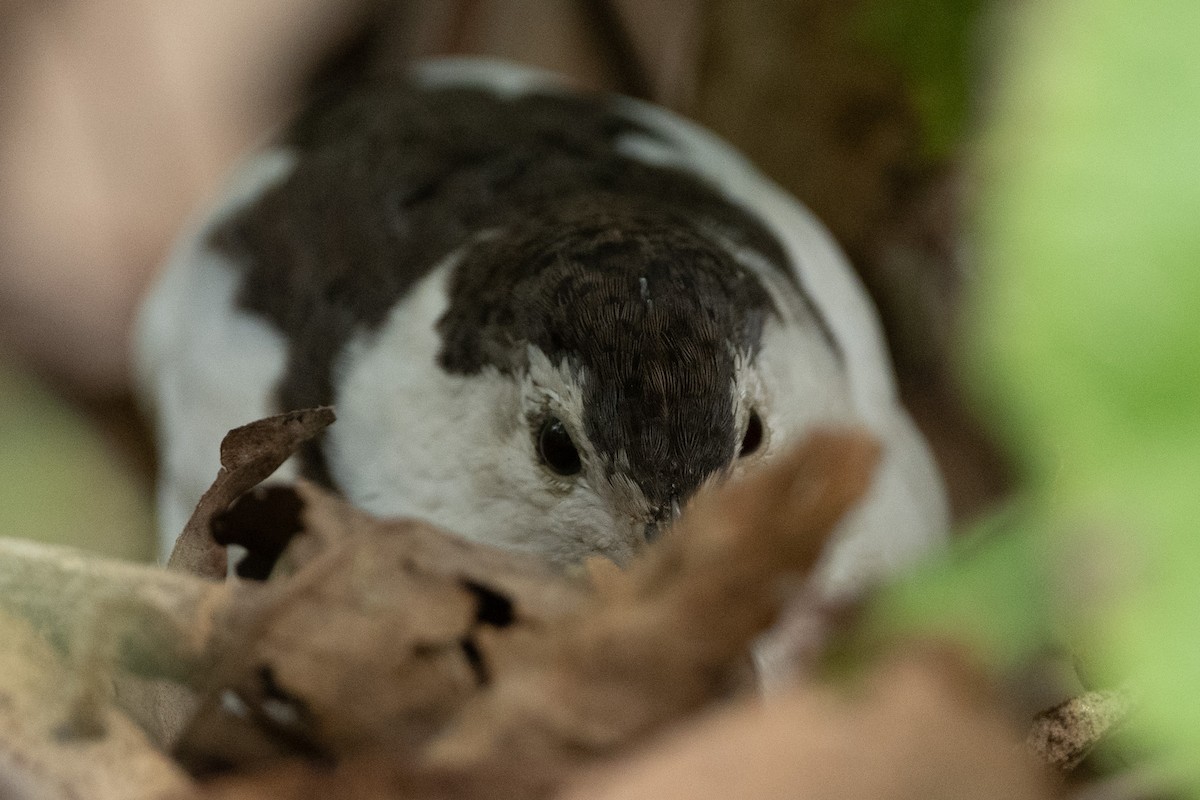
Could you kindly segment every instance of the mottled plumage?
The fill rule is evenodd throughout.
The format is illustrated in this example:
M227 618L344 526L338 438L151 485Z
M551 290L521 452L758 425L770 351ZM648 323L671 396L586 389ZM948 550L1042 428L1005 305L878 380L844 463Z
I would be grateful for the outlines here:
M569 94L516 67L457 63L429 67L417 78L383 78L317 100L266 155L245 167L246 186L181 246L143 317L140 366L164 432L163 506L184 504L208 455L187 455L217 431L267 411L335 403L342 421L303 456L302 470L376 513L421 515L463 533L569 561L596 551L623 560L702 483L770 455L819 420L864 423L898 448L883 480L907 486L894 501L898 532L876 531L874 548L886 562L939 535L945 518L941 492L923 446L893 398L888 367L871 313L846 265L813 220L717 141L664 112L623 98ZM171 346L197 357L196 339L216 325L228 339L257 339L261 354L230 357L232 390L210 385L189 400L186 388L218 371L170 361ZM548 463L542 438L551 423L579 455L569 471ZM192 320L179 319L188 302L202 306Z

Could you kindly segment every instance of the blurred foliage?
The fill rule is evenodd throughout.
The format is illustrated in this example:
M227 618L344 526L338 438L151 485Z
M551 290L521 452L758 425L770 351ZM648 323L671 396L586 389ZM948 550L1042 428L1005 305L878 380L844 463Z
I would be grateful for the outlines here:
M896 60L906 75L907 85L922 126L921 142L927 157L937 159L949 156L961 142L965 123L968 117L972 72L973 38L985 0L871 0L862 4L858 21L860 35Z
M89 423L54 393L0 359L0 536L26 538L81 547L96 552L130 559L147 560L153 556L150 502L126 468Z
M1144 736L1149 736L1170 767L1187 771L1195 795L1200 796L1200 705L1192 696L1200 669L1200 640L1194 629L1200 614L1200 494L1195 487L1200 463L1200 226L1196 222L1200 207L1200 59L1200 3L1178 0L1136 7L1110 0L1059 2L1033 5L1022 20L1000 88L984 169L987 188L980 211L980 252L987 261L975 311L974 375L988 394L1053 528L1080 547L1087 573L1111 577L1115 596L1104 600L1105 614L1087 613L1079 630L1113 676L1132 675L1144 694Z
M1200 180L1200 5L1190 0L1135 6L1113 0L1056 0L1013 8L1011 38L998 58L994 98L979 154L975 246L982 266L969 315L967 370L1022 470L1027 502L1022 513L994 523L1009 534L967 538L950 557L882 595L875 621L941 631L954 630L1002 663L1047 641L1051 628L1063 632L1100 683L1129 680L1143 701L1126 734L1164 768L1187 779L1189 796L1200 797L1200 706L1194 695L1200 670L1200 533L1200 490L1200 321Z
M1001 670L1019 667L1035 654L1039 647L1052 639L1051 578L1035 516L1026 509L1010 509L985 520L958 538L952 552L907 574L904 581L884 588L874 604L863 631L863 640L873 644L886 639L891 632L918 629L922 635L963 643L990 664Z

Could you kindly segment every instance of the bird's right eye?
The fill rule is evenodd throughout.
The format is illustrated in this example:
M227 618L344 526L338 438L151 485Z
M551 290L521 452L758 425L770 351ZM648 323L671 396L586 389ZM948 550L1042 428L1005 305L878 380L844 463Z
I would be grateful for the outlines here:
M569 476L577 474L581 471L582 465L579 453L570 435L562 421L554 417L550 417L543 424L539 433L537 443L539 456L549 469L562 476Z
M741 445L740 445L738 457L745 457L757 451L763 442L764 434L763 422L757 411L751 411Z

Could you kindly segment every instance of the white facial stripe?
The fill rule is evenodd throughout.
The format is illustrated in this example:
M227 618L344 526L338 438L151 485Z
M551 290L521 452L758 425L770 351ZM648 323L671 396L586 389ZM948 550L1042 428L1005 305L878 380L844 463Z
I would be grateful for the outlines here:
M565 564L598 552L624 561L637 545L630 522L615 518L611 503L582 480L566 484L539 463L529 422L549 404L576 433L582 418L582 389L563 365L553 365L540 351L531 351L529 376L519 379L490 368L470 376L446 373L435 361L442 342L435 326L448 305L446 286L454 258L441 265L396 306L378 332L355 337L338 363L338 420L327 437L327 454L332 476L354 503L377 515L421 517L474 540L533 551Z
M649 521L654 508L638 485L624 473L616 471L609 475L597 477L596 481L600 483L600 493L607 497L614 507L622 510L639 525L644 521ZM629 461L625 456L624 461Z
M543 409L561 419L566 425L575 443L585 458L595 458L595 453L583 433L583 394L586 375L574 376L565 360L555 366L539 347L529 345L527 349L528 371L522 378L523 393L527 409Z
M749 354L745 353L734 353L734 380L732 388L732 403L735 419L735 429L739 435L739 443L748 425L749 417L752 411L757 411L762 416L766 394L760 374L751 364ZM770 430L764 429L764 450L770 439Z
M752 363L743 358L738 359L733 392L739 431L745 430L750 410L757 410L764 425L764 442L754 457L735 461L735 475L762 458L768 458L795 443L814 425L845 423L855 418L845 376L820 333L813 326L796 326L769 316L765 324L760 348Z
M526 409L531 410L542 408L560 419L566 426L581 456L585 471L578 477L561 480L572 483L581 482L610 502L612 508L621 510L631 517L643 517L649 513L650 505L639 487L632 481L620 474L606 475L610 466L620 470L628 467L628 460L623 452L617 454L616 463L611 465L605 463L586 435L584 419L584 398L588 377L586 373L574 374L565 361L555 366L539 348L531 345L527 348L529 369L523 380Z

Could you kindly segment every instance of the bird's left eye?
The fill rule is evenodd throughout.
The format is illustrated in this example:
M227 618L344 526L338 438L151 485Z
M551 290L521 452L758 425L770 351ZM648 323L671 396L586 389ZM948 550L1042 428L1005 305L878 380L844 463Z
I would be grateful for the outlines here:
M564 424L559 419L551 417L544 422L539 433L537 443L539 455L544 463L555 473L565 476L575 475L581 471L582 466L579 453Z

